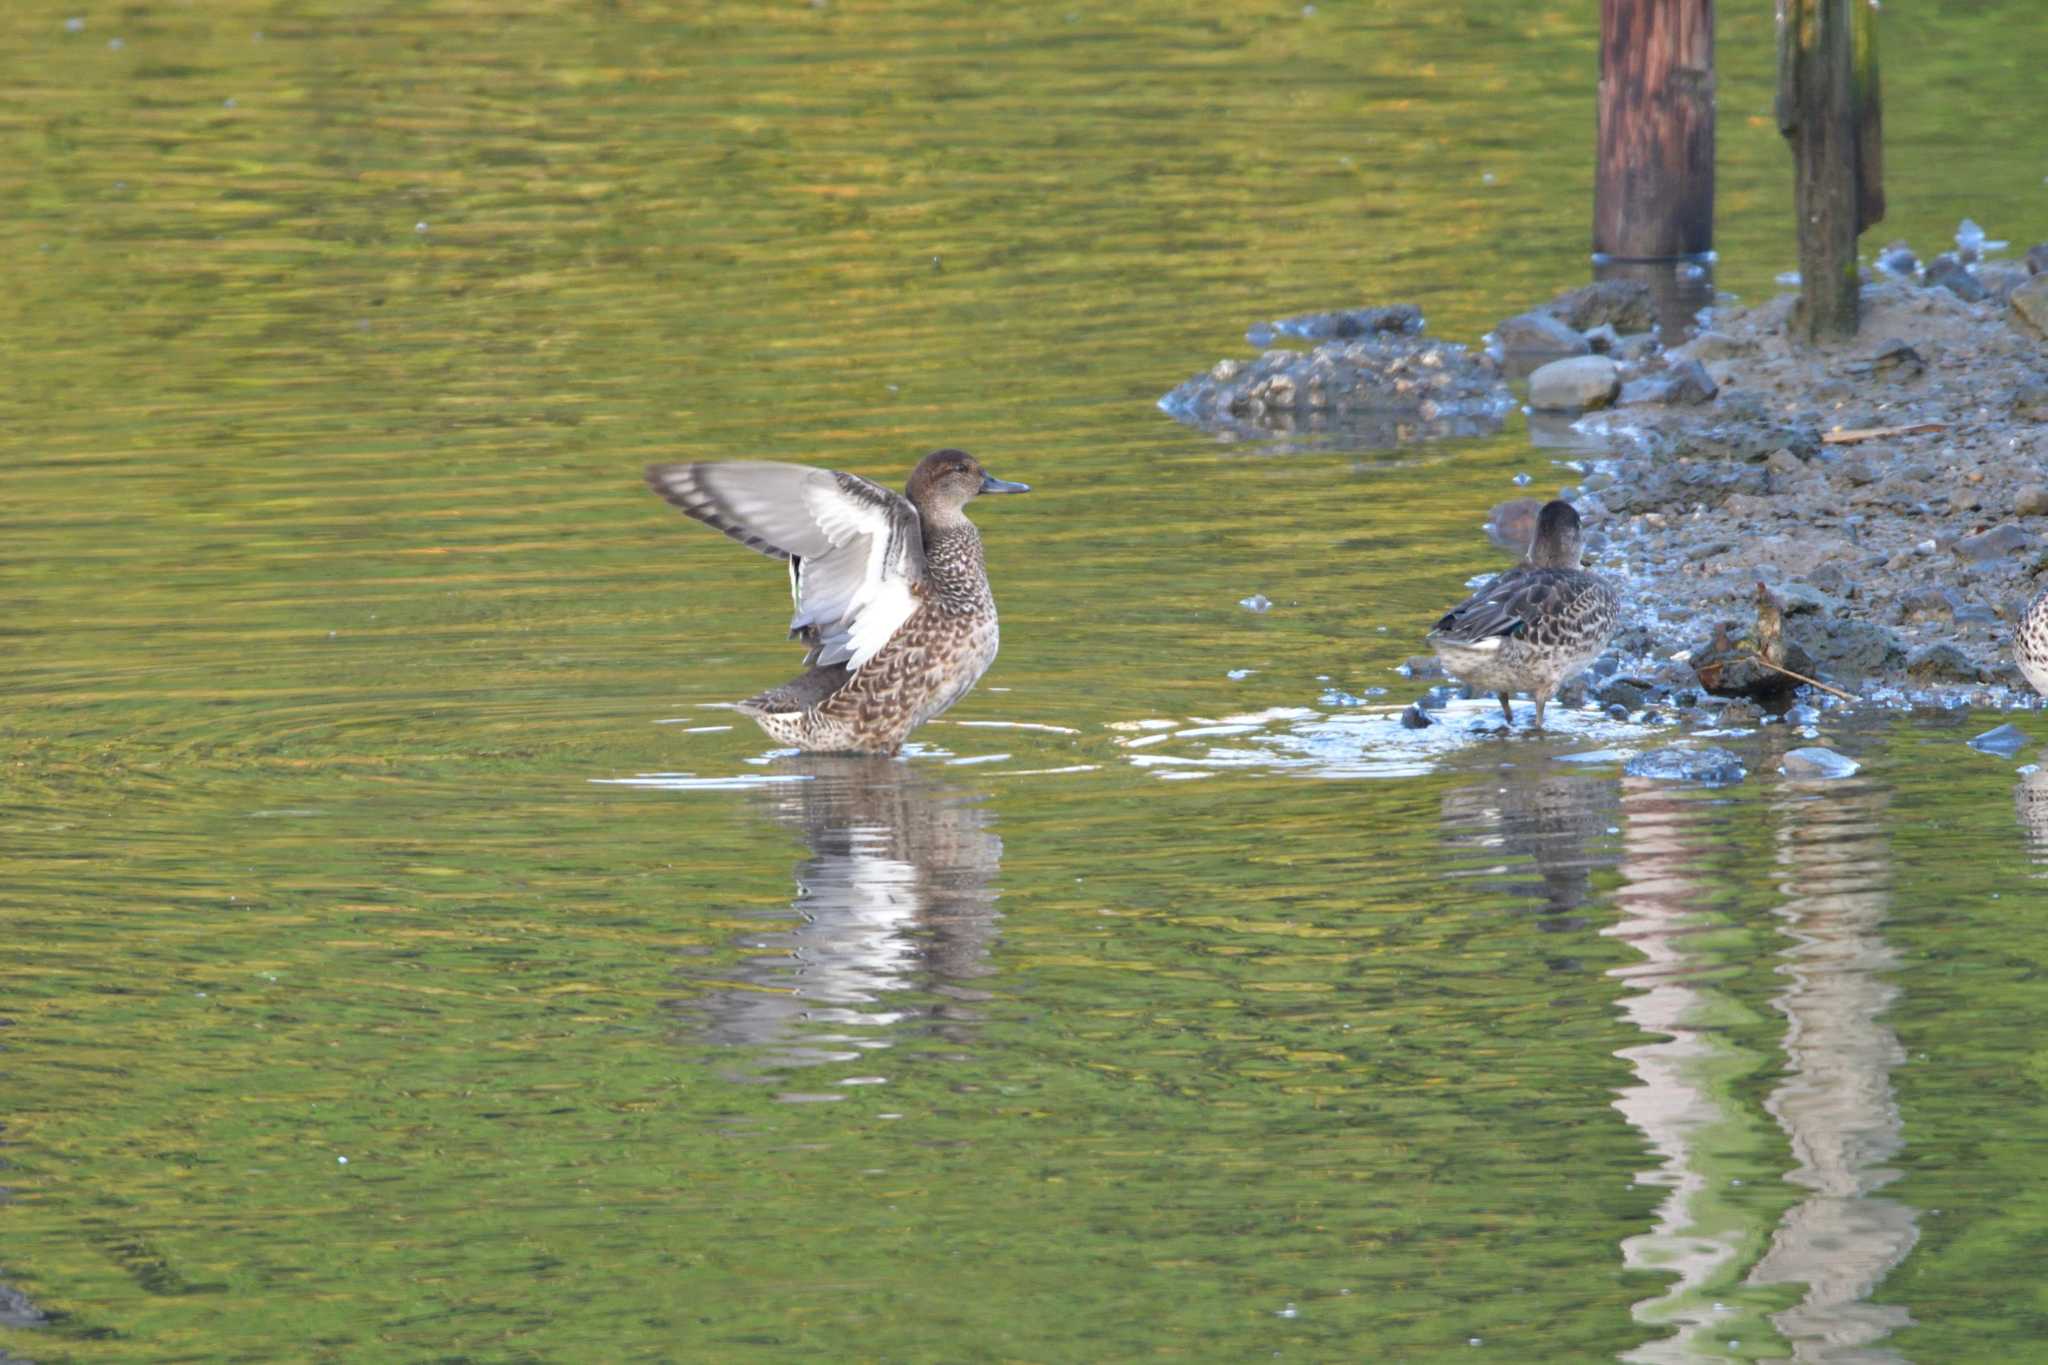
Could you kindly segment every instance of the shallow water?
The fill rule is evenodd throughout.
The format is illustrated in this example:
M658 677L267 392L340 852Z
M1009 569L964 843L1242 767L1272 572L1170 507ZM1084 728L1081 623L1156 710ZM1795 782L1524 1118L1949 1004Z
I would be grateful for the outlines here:
M1479 705L1418 736L1395 719L1418 687L1391 671L1494 556L1477 527L1517 474L1569 483L1515 415L1498 437L1369 453L1215 443L1152 406L1263 319L1412 300L1454 341L1587 276L1593 15L1484 5L1050 8L252 5L0 14L7 293L0 555L0 905L7 919L0 1350L34 1360L1371 1358L2020 1360L2048 1324L2039 1274L2046 797L2028 751L2009 759L1967 748L1993 714L1828 712L1820 733L1864 768L1830 785L1782 778L1783 726L1723 737L1752 776L1712 792L1624 779L1622 761L1676 735L1566 711L1543 739L1478 733ZM922 450L952 442L1038 491L978 508L1006 627L996 670L900 762L791 757L719 706L790 671L777 569L681 521L637 484L648 459L790 457L896 480ZM1932 251L1965 214L2015 242L2048 237L2027 108L2044 41L2024 5L1887 8L1888 235ZM1788 265L1786 156L1770 119L1768 19L1723 7L1720 285L1754 299Z

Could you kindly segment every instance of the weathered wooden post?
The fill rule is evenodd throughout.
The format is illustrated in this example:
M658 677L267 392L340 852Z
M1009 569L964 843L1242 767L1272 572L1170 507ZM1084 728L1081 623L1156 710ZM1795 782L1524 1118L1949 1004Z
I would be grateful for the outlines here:
M1611 260L1639 261L1701 255L1712 249L1715 137L1714 0L1601 0L1601 63L1598 92L1597 157L1593 234L1594 252Z
M1777 120L1793 152L1802 301L1797 324L1809 341L1850 338L1857 332L1859 292L1856 240L1859 233L1882 218L1881 109L1873 0L1776 0L1778 67Z

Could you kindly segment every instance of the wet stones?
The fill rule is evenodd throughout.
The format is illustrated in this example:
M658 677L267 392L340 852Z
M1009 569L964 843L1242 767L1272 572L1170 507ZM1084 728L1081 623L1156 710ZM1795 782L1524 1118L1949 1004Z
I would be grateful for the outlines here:
M2014 493L2014 512L2018 515L2027 516L2048 514L2048 484L2031 483L2020 486Z
M1640 754L1630 759L1623 768L1628 777L1662 781L1690 782L1713 786L1730 785L1742 781L1747 771L1739 757L1729 750L1715 746L1705 746L1694 748L1668 746Z
M1819 629L1802 632L1802 641L1814 663L1829 677L1853 685L1869 677L1888 671L1905 659L1905 649L1897 634L1885 626L1865 619L1850 617L1826 620Z
M1513 400L1491 362L1459 345L1409 334L1381 332L1348 340L1328 340L1306 352L1275 348L1247 362L1225 359L1206 373L1182 383L1158 401L1161 409L1182 422L1233 435L1256 436L1304 432L1325 433L1357 448L1389 446L1443 436L1488 434L1498 429ZM1312 315L1312 319L1354 315ZM1401 317L1381 319L1394 326Z
M1532 311L1505 320L1496 326L1493 333L1496 345L1513 368L1527 370L1555 358L1588 355L1592 346L1579 332L1548 312Z
M1857 762L1833 750L1818 745L1790 750L1783 755L1779 771L1789 777L1804 780L1834 780L1854 775L1861 768Z
M2048 243L2041 243L2030 247L2025 256L2025 265L2031 276L2038 276L2048 272Z
M1303 315L1255 324L1246 332L1246 340L1253 346L1268 347L1278 336L1289 336L1309 341L1346 340L1378 334L1417 335L1423 331L1424 318L1420 309L1410 303Z
M1536 369L1529 377L1529 400L1532 407L1554 411L1580 411L1608 406L1618 394L1620 387L1619 368L1613 360L1604 356L1583 355L1550 362Z
M1944 252L1927 266L1923 281L1928 288L1944 288L1967 302L1979 302L1988 297L1988 292L1981 282L1957 256Z
M1979 751L2007 758L2017 755L2027 743L2027 735L2010 723L2000 725L1973 738L1968 742L1970 747Z

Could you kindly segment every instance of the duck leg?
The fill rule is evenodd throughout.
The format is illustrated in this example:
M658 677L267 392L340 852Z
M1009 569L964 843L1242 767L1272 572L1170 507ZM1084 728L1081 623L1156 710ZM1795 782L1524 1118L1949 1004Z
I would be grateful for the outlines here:
M1496 695L1503 711L1505 724L1512 730L1513 724L1513 714L1510 699L1510 694L1506 692L1501 692Z
M1550 697L1544 693L1539 691L1532 694L1535 707L1535 714L1532 729L1538 731L1543 729L1543 717L1545 706Z

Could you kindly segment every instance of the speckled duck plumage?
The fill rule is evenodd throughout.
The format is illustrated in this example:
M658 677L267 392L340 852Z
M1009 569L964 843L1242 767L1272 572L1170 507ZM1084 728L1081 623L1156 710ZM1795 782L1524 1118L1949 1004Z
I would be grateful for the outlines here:
M2048 587L2044 587L2027 605L2015 633L2014 648L2015 661L2028 682L2041 694L2048 695Z
M856 475L790 464L739 462L657 465L646 470L651 487L686 513L760 552L788 561L795 610L789 634L807 645L805 673L737 704L773 739L806 751L894 754L914 728L947 710L974 686L998 653L998 622L978 534L962 510L977 494L1028 492L1027 486L995 479L966 451L936 450L918 463L902 496Z
M1535 728L1542 728L1544 707L1564 683L1587 667L1603 650L1619 624L1619 599L1605 581L1581 568L1580 520L1571 504L1558 499L1542 507L1525 561L1502 573L1440 619L1427 638L1449 673L1476 689L1497 694L1509 726L1514 722L1510 699L1514 692L1528 692L1535 702Z

